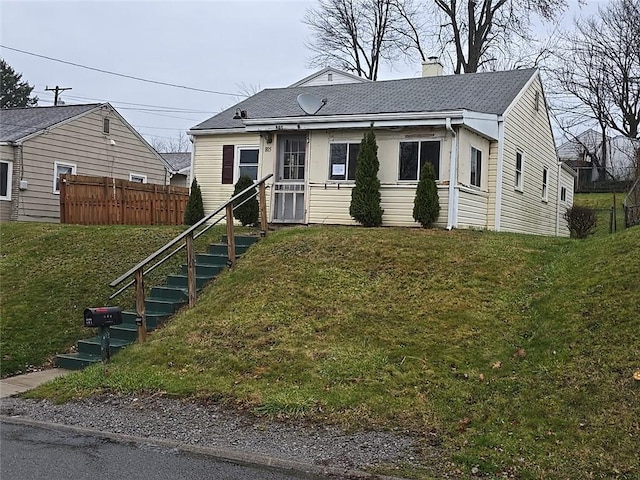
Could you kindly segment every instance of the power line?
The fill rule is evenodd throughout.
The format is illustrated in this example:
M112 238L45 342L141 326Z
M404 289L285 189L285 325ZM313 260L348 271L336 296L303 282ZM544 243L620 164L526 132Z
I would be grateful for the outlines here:
M65 95L65 98L75 99L82 100L90 100L97 101L101 103L108 102L114 104L128 105L132 106L149 107L161 109L157 111L164 111L178 113L210 114L213 112L209 111L205 111L166 106L147 104L134 103L115 100L105 100L100 98L80 96L76 95ZM35 90L34 92L44 94L47 92Z
M170 83L147 79L139 77L128 75L88 66L55 58L26 51L3 45L0 44L0 48L4 48L13 51L57 62L107 74L121 77L144 82L177 88L207 93L237 97L246 97L246 95L202 89L193 87Z

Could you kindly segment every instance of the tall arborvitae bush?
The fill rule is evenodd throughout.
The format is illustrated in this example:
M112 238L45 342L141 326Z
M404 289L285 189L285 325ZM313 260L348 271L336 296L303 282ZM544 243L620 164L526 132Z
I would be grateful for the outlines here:
M430 228L437 219L440 211L439 200L435 178L435 172L432 164L427 162L422 168L419 182L417 188L414 203L413 218L425 228Z
M202 219L205 215L201 191L199 186L195 177L193 178L190 194L184 213L184 225L193 225Z
M256 196L248 200L244 204L240 205L243 201L252 195L255 195L256 191L254 187L234 202L234 207L240 204L234 211L234 217L244 226L257 224L259 216L259 205ZM233 196L238 194L255 183L253 181L249 176L243 175L238 180L235 186Z
M367 227L376 227L382 225L382 219L383 211L381 207L380 182L378 178L379 162L377 155L378 149L374 132L370 128L366 133L360 145L355 176L355 185L352 192L349 214L359 223Z

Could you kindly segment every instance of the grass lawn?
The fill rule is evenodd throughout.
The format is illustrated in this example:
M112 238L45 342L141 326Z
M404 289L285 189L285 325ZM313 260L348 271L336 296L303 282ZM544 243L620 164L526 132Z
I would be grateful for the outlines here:
M610 235L610 228L611 208L614 204L614 197L612 193L577 193L574 197L574 204L589 207L596 210L597 218L597 223L594 235L598 236ZM623 202L627 194L625 193L615 193L616 226L617 225L616 231L620 231L625 229L624 223L625 219L624 214Z
M0 225L0 356L0 371L2 376L23 372L50 362L54 355L68 350L78 339L91 336L92 332L82 326L83 311L86 307L116 304L128 309L133 305L132 291L110 301L108 297L113 291L107 284L185 229L180 226L82 226L11 222ZM175 256L176 260L159 269L146 283L150 287L166 273L175 271L182 260ZM219 236L221 232L218 228L213 235Z
M640 384L632 375L640 369L640 227L583 241L485 232L388 228L302 227L277 230L242 257L235 272L227 272L204 292L196 308L182 312L165 327L153 333L146 344L131 346L106 367L99 365L57 380L32 394L64 401L105 391L194 397L293 422L330 422L350 428L395 429L411 433L423 442L422 467L405 465L382 468L381 472L418 478L467 477L473 473L515 478L639 478Z

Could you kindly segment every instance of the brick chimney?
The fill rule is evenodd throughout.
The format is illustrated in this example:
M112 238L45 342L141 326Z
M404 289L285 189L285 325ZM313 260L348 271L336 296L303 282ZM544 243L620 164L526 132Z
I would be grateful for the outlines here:
M422 62L422 77L441 76L443 75L443 66L435 55L431 57L428 57L427 61Z

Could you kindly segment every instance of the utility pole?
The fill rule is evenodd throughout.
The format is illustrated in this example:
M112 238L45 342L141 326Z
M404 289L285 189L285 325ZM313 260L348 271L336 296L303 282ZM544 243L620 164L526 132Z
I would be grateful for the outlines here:
M73 88L69 87L63 88L57 86L54 88L49 88L48 86L44 89L47 91L53 91L55 92L54 97L54 106L58 106L59 97L60 93L67 90L71 90Z

